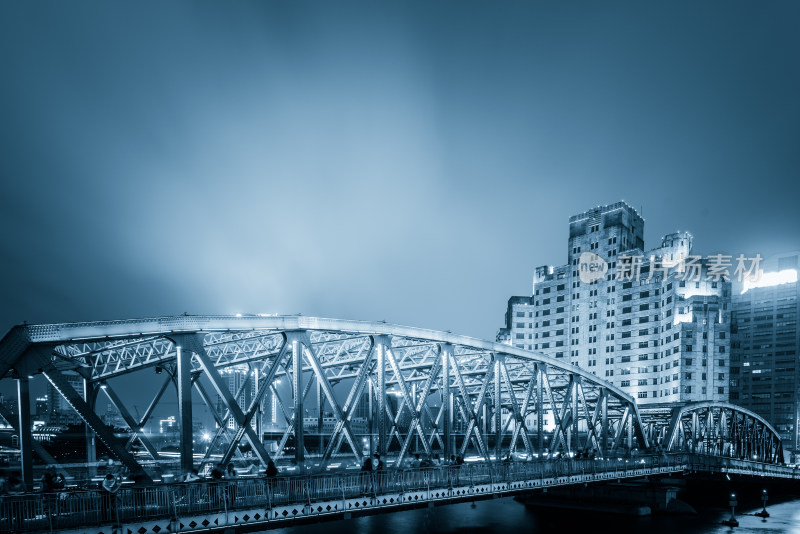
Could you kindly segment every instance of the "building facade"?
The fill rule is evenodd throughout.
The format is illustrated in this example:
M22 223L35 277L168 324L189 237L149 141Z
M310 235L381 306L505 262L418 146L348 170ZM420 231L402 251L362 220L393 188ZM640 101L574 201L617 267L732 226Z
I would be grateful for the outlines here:
M560 359L581 367L619 386L643 404L688 402L704 400L727 401L729 396L730 318L731 283L709 272L708 262L692 255L692 236L684 231L663 236L660 246L646 252L644 248L644 221L635 209L623 202L606 205L570 217L567 264L559 266L544 265L535 269L531 296L516 296L509 299L503 328L498 333L498 341Z
M800 285L797 281L797 271L800 260L800 253L796 252L768 259L764 264L764 273L758 283L743 285L733 297L731 327L732 331L731 362L731 402L756 412L772 424L783 440L785 450L797 451L800 412L798 408L800 383L797 366L800 337L798 326L798 315L800 311Z
M79 415L53 385L48 382L47 386L46 403L46 417L43 418L51 425L70 425L81 424L83 421ZM63 374L74 390L80 393L84 393L84 379L76 373L71 372L67 372Z
M263 383L264 375L257 369L251 368L247 365L236 365L220 370L221 377L226 381L229 390L233 395L242 411L246 413ZM278 419L278 400L272 388L264 393L260 401L258 409L250 424L252 428L257 434L267 429L273 430L277 427L281 426ZM227 411L221 397L217 396L217 412L223 414ZM233 430L237 428L234 418L230 413L225 423L229 429ZM281 380L277 380L276 385L280 385Z

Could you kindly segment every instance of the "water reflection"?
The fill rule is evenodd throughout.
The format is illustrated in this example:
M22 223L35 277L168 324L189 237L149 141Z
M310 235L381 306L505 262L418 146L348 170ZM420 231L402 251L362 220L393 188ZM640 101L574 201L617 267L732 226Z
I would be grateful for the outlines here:
M475 502L474 508L470 503L465 503L376 515L309 525L301 525L268 531L277 534L409 534L429 532L460 534L494 533L513 534L520 531L527 533L553 533L576 532L584 529L588 532L644 532L648 534L663 534L770 533L800 533L800 501L792 501L768 506L771 517L765 520L752 514L761 508L746 510L744 514L736 514L741 526L735 529L721 525L720 521L729 517L729 510L704 510L696 516L658 516L636 518L571 511L546 511L530 509L510 498Z

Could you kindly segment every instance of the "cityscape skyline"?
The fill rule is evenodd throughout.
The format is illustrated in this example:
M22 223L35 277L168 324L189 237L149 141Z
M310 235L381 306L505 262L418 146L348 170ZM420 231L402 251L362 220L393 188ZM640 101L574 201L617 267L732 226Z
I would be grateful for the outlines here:
M198 429L202 429L202 433L211 432L213 436L213 431L216 427L212 416L206 407L199 406L198 408L200 408L196 416L199 417L200 421L198 421ZM613 371L606 370L606 376L602 376L602 371L600 376L606 380L617 385L621 384L626 387L623 389L628 389L628 384L632 385L633 389L628 391L628 393L632 393L635 398L637 395L637 391L644 388L641 387L641 380L639 383L639 387L637 387L635 376L633 380L627 380L621 381L618 374L616 381L612 373L609 377L608 373ZM177 412L177 403L168 401L165 401L165 403L157 408L154 413L157 416L166 418L169 417L174 417ZM720 394L719 399L728 400L730 393L738 389L734 387L728 388L728 380L735 377L732 377L725 372L721 374L717 373L715 374L719 374L718 378L720 378L720 383L724 384L724 395L722 395L722 390L720 390ZM98 413L105 413L110 415L116 413L116 411L110 403L108 403L104 396L100 395L98 398ZM153 385L142 385L135 381L130 381L126 386L123 378L122 382L119 386L121 391L126 392L137 390L143 387L146 392ZM730 285L733 289L732 295L730 293L726 298L726 304L723 305L727 308L731 301L733 295L734 300L743 286L741 280L741 275L740 280L736 280L733 276L733 281ZM668 367L665 374L663 368L661 373L656 373L663 381L665 376L669 376L668 381L668 388L664 391L668 392L669 388L673 388L673 395L678 388L669 383L670 378L676 378L681 372L681 376L683 376L682 372L687 370L685 368L680 372L673 373ZM645 262L647 262L647 255L652 253L658 250L658 248L654 249L644 248L644 242L638 242L633 246L634 252L639 251L644 253ZM766 272L770 274L774 272L775 257L782 255L778 254L763 259L764 263L767 267ZM662 240L667 238L671 236L676 236L679 238L683 236L688 236L689 240L689 245L688 252L691 253L692 252L693 240L692 236L686 232L676 232L667 236L662 236ZM544 350L540 349L538 344L529 343L525 345L521 345L521 349L522 348L526 348L530 350L534 350L536 352L543 352L552 356L557 354L554 352L551 354L552 351ZM63 399L59 400L58 399L54 400L52 397L54 390L51 386L48 386L45 391L48 393L47 397L49 397L48 402L49 405L59 405L63 404ZM239 400L239 402L242 408L246 407L248 401L247 400L254 392L251 385L250 389L248 389L249 393L243 393ZM275 424L276 422L271 415L268 421L267 426L271 426L274 428L285 427L285 422L278 421L276 426ZM640 227L638 230L639 235L644 236L647 227L644 223L644 219L640 217ZM74 414L70 415L62 413L60 421L62 422L68 422L74 420ZM585 343L586 340L582 340L580 346L570 346L570 352L575 349L577 357L577 352L579 349L579 347L585 350L587 346ZM610 368L608 365L608 359L606 359L606 366L600 365L604 369L617 367L620 367L620 362L615 366L613 365L614 359L615 354L610 354L612 364ZM575 363L580 366L586 366L586 362L581 359L569 358L572 363ZM703 258L704 265L701 278L705 278L707 274L708 267L704 264L709 260L707 258ZM40 393L39 388L43 385L35 382L32 388L32 392L36 394ZM614 255L621 254L622 247L617 244L613 245L614 249ZM536 267L536 274L532 277L535 279L544 275L539 273L539 271L546 268L546 267ZM607 207L627 206L627 204L623 201L618 202ZM232 381L230 388L232 392L236 391L238 382ZM587 214L593 212L593 210L600 210L605 209L601 206L596 207L586 212ZM704 380L708 375L709 379L716 375L710 373L702 373ZM665 399L653 399L657 402L668 402L672 401L669 398ZM13 392L10 390L4 393L12 399L14 398ZM727 328L728 336L730 336L730 325L726 322L724 326ZM718 383L714 386L709 386L708 391L712 391L712 387L717 389L720 387ZM613 277L617 275L614 270L611 270L608 276ZM312 407L310 413L308 409L306 411L316 417L317 415ZM695 393L698 393L700 390L700 386L696 384L695 389ZM570 217L570 221L577 218L580 219L580 216L574 216ZM520 346L512 341L514 340L509 340L509 344L512 344L516 346ZM228 423L229 426L233 424L233 420L229 418ZM700 376L699 372L694 373L696 379ZM787 438L787 443L792 443L795 441L793 439L789 440ZM238 373L232 373L231 378L232 380ZM574 249L569 250L571 256L576 249L572 248ZM770 419L770 414L768 413L763 415L769 419ZM627 208L632 209L638 218L638 213L631 207ZM219 402L219 398L217 398L217 409L220 405ZM702 387L702 391L705 393L707 387ZM499 338L502 336L498 333L498 341L503 341ZM758 284L758 282L754 282L753 285L755 288ZM253 425L254 429L256 426L256 420L254 420ZM735 264L735 255L731 255L733 260ZM112 417L113 420L122 421L118 417L115 419ZM509 300L509 312L512 308ZM267 399L271 398L271 394L267 394ZM596 374L596 369L594 370L590 368L590 370ZM533 305L533 298L532 296L530 304ZM717 398L717 396L712 396L708 399ZM586 332L584 327L584 337L586 336ZM785 256L788 253L784 251L783 255ZM649 385L650 380L649 376L647 380ZM676 259L682 256L676 255ZM46 422L50 421L46 418L44 418ZM643 400L640 395L639 401ZM517 298L519 297L512 297L512 300ZM727 276L730 276L730 273L726 273ZM614 336L612 334L611 339L613 340ZM690 377L692 374L690 370L689 375ZM574 260L570 260L571 265ZM727 358L727 355L723 355L723 357ZM725 366L727 366L727 361L725 361ZM766 283L770 284L769 279ZM577 256L574 261L577 262ZM727 369L722 369L723 371L727 371ZM737 373L738 373L739 369L736 369ZM508 414L504 414L505 418ZM574 230L569 233L574 233ZM767 286L772 288L772 285ZM598 357L595 354L594 358ZM664 382L661 382L662 387ZM598 253L602 251L597 250ZM552 266L550 270L552 273ZM601 364L603 363L601 357ZM731 272L733 271L732 265ZM623 361L629 361L628 359ZM169 406L175 406L172 408ZM58 413L53 415L59 415ZM580 251L579 247L577 250ZM563 356L564 352L561 353ZM54 422L58 420L57 418ZM619 373L619 370L616 371ZM630 370L627 371L630 373ZM3 393L1 390L0 393ZM735 395L738 396L738 393ZM609 251L611 250L609 247ZM563 348L559 350L563 350ZM265 400L262 404L264 404ZM326 414L329 412L325 412ZM791 428L795 428L794 426ZM677 355L677 348L676 353Z

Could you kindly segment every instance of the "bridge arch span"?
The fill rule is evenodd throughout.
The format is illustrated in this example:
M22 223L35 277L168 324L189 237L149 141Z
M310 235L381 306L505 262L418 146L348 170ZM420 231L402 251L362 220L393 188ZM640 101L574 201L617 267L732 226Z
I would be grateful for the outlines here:
M238 446L246 440L259 463L290 458L299 466L309 463L322 468L337 456L362 461L365 454L378 452L398 463L411 454L475 455L488 460L513 455L529 458L552 457L589 450L600 456L650 447L633 397L584 369L538 353L446 332L390 324L299 316L179 316L129 320L16 326L0 342L0 376L26 382L28 376L45 376L120 461L143 473L142 461L165 461L157 445L142 429L168 390L176 390L182 468L187 469L194 463L192 394L201 398L218 424L202 462L211 462L211 451L220 451L223 461L247 462ZM151 380L153 371L162 375L163 384L143 415L130 413L116 385L122 375L141 374ZM130 428L128 444L118 444L94 412L94 398L104 394ZM263 425L264 399L270 399L273 419ZM75 376L83 381L83 392L75 388Z
M642 409L642 415L645 432L655 446L669 452L686 452L749 460L766 463L777 464L784 463L782 443L779 433L763 417L745 408L730 403L707 401L702 401L678 406L660 408L656 407Z

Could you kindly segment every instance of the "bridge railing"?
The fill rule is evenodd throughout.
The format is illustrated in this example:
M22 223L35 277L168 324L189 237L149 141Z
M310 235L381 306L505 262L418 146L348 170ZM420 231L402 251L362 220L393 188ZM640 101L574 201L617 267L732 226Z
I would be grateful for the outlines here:
M747 460L694 453L687 456L689 457L688 468L694 471L715 472L726 472L731 471L744 474L749 474L755 476L771 476L775 477L800 479L800 470L796 467L759 462L754 460Z
M102 490L79 490L48 494L38 493L0 496L0 532L53 531L75 527L108 524L122 524L168 518L183 518L240 509L262 508L267 510L277 506L295 504L302 506L319 501L334 501L392 493L403 493L461 486L505 484L510 482L612 472L627 472L648 467L687 465L687 455L664 455L624 459L563 459L527 462L473 463L455 466L414 469L391 469L375 472L340 472L324 474L285 476L273 478L244 478L233 481L201 481L141 487L125 486L112 495Z

